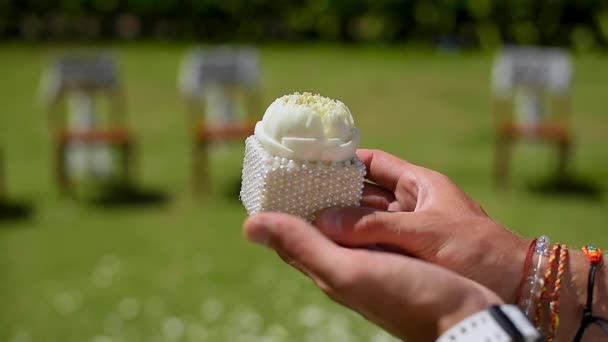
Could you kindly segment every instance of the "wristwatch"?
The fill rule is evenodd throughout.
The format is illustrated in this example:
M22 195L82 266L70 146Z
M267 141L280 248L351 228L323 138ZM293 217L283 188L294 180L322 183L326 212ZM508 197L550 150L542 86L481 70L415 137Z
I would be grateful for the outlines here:
M502 341L506 342L510 341L515 342L541 342L545 340L516 305L493 305L484 310L466 318L446 331L443 335L438 338L436 342L495 342Z

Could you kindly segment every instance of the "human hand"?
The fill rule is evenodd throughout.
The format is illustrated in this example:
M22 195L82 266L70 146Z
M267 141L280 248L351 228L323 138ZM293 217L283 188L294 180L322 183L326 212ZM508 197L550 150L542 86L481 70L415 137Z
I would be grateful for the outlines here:
M389 245L399 248L406 254L447 268L488 287L501 296L504 301L511 303L515 302L523 265L529 242L504 228L490 219L479 205L470 198L445 176L437 172L409 163L382 151L361 149L357 151L358 157L365 163L368 173L368 179L374 182L365 184L361 207L329 209L320 213L314 224L327 236L341 245L353 247L376 245Z
M492 304L501 304L500 298L485 287L444 268L406 256L369 250L345 248L334 243L305 221L290 215L277 213L261 213L247 219L244 224L244 233L249 240L272 248L287 262L304 273L333 300L358 312L371 321L398 337L410 341L433 341L452 325Z

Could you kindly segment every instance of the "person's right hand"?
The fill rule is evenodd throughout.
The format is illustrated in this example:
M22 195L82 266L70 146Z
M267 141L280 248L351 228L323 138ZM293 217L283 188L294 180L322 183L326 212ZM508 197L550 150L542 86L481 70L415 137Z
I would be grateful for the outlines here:
M443 266L486 286L500 295L505 302L515 302L525 256L530 242L518 236L491 220L479 205L471 199L443 174L414 165L382 151L361 149L356 152L366 166L369 180L376 184L366 183L364 189L362 207L334 208L320 212L314 224L327 236L341 245L352 247L375 245L389 245L399 248L406 254Z
M465 318L494 304L502 304L500 298L485 287L442 267L410 257L375 251L345 248L335 244L307 222L297 217L281 213L259 213L248 218L244 224L244 233L248 240L272 248L288 263L312 279L316 285L335 301L357 312L395 336L410 341L433 341L451 327Z

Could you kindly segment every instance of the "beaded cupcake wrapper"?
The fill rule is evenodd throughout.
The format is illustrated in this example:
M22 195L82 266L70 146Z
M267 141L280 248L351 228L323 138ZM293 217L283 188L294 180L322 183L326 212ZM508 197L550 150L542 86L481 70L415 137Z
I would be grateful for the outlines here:
M356 156L349 160L334 162L311 162L292 160L271 155L262 147L256 136L250 136L246 141L246 147L243 168L240 198L250 215L264 211L271 211L288 213L312 221L317 213L321 210L329 207L342 206L356 206L360 204L366 171L365 166Z

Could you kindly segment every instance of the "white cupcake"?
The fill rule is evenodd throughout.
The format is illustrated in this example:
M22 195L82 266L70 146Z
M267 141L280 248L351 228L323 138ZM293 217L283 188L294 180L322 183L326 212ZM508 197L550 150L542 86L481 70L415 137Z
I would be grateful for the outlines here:
M359 135L348 107L342 102L309 93L296 93L278 98L267 109L261 121L257 123L254 135L247 138L242 178L241 200L250 215L262 211L277 211L296 215L312 221L319 210L334 206L359 206L365 173L365 167L355 154L359 141Z

